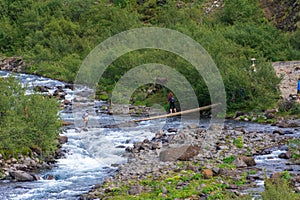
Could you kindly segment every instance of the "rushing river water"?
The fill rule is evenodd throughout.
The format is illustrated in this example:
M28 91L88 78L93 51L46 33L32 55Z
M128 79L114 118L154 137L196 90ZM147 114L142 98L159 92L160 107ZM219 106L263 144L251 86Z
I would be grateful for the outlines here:
M62 146L67 151L66 156L58 160L55 168L40 172L41 180L32 182L14 182L4 181L0 182L0 200L13 199L17 200L52 199L78 199L80 195L88 191L94 185L101 182L105 178L114 174L115 170L115 164L120 164L126 162L126 158L123 155L125 147L133 145L134 142L146 139L151 139L157 130L178 127L180 123L177 117L170 121L164 119L141 122L137 127L133 127L118 129L114 128L110 129L106 128L101 128L102 125L106 125L115 121L112 116L99 112L91 116L93 123L87 132L75 126L64 127L62 134L68 137L68 142ZM37 86L49 86L49 93L53 93L57 86L61 86L67 92L66 99L73 100L73 91L65 87L65 83L58 81L32 75L18 74L17 77L23 85L28 88L27 94L30 94L33 87ZM285 149L281 150L275 149L271 154L263 156L256 156L257 168L262 169L262 172L265 167L268 174L274 171L286 169L285 160L278 159L278 154L285 151ZM272 133L274 127L267 125L248 123L225 122L231 126L237 126L242 127L248 131L263 131L267 133ZM66 121L74 121L74 114L80 115L84 110L84 105L82 108L72 110L68 109L60 111L60 117ZM106 102L96 101L92 105L98 109ZM5 77L11 74L0 70L0 76ZM202 120L201 126L207 127L209 122ZM297 137L300 133L299 130L291 129ZM48 176L53 176L54 180L48 180ZM119 120L125 120L121 116ZM256 182L263 185L263 182ZM189 123L194 123L192 119ZM260 191L264 188L260 186Z

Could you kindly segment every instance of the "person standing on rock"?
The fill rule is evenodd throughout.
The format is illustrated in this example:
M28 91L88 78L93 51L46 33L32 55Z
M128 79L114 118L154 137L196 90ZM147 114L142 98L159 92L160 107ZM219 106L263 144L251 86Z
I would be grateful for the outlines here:
M170 92L168 96L168 100L167 100L169 103L169 107L170 113L173 113L173 111L176 112L175 102L175 98L172 92Z
M82 116L84 124L84 128L87 129L88 123L89 112L87 110Z

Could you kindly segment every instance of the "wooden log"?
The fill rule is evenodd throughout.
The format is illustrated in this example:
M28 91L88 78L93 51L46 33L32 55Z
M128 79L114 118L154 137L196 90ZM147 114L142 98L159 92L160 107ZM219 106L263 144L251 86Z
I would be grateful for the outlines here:
M122 122L114 124L106 125L101 128L116 128L129 127L133 127L137 125L136 123L138 122L152 120L162 118L172 117L175 116L187 114L195 112L199 112L200 111L209 109L215 107L219 105L221 105L221 103L218 103L214 104L197 108L192 109L178 112L162 115L145 118Z
M138 122L152 120L162 118L172 117L175 116L187 114L203 110L207 110L207 109L215 107L221 104L222 103L216 103L218 104L214 104L206 106L201 107L188 110L172 113L167 114L163 115L156 116L145 118L140 119L132 120L132 122Z

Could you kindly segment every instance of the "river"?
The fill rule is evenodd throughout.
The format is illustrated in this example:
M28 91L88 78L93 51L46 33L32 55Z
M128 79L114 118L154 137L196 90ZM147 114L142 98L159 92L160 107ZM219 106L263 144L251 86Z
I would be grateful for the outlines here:
M110 115L101 112L101 107L107 102L99 101L93 101L93 109L100 111L91 116L93 122L88 131L84 131L80 127L72 125L63 128L62 134L68 137L68 142L62 146L67 153L63 158L58 159L55 167L49 170L40 171L41 180L30 182L18 182L0 181L0 199L5 200L25 200L44 199L53 200L61 199L65 200L78 199L80 195L87 192L96 184L100 183L105 178L113 175L117 169L117 165L126 162L127 158L123 156L126 146L132 146L134 142L146 139L151 139L158 130L171 128L180 128L180 118L175 118L172 120L159 119L145 122L141 122L138 126L119 129L117 128L100 128L106 125L113 123L115 119ZM27 93L30 94L35 86L46 86L50 88L49 92L53 93L57 86L61 86L67 94L65 98L71 102L73 99L73 91L65 87L66 83L34 75L18 74L16 76L24 86L28 88ZM273 149L270 154L262 156L256 156L257 168L266 169L268 175L274 171L286 169L286 161L278 158L278 154L287 150L283 149ZM228 121L227 125L242 127L248 131L263 131L271 134L275 127L260 124ZM85 108L83 106L72 111L68 107L59 113L60 117L65 121L74 121L74 116L81 115ZM259 188L253 191L259 192L263 190L263 181L258 182ZM286 129L294 132L295 137L298 137L300 133L299 129ZM200 125L205 127L209 126L207 120L201 120ZM0 77L7 77L11 73L0 71ZM127 118L119 117L120 122L128 119ZM48 176L53 176L54 180L48 180ZM195 123L191 119L188 123ZM294 170L300 170L296 166Z

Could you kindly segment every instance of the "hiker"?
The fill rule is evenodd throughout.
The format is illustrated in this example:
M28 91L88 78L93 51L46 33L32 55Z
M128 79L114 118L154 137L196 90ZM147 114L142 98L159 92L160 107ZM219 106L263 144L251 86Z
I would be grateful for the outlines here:
M82 116L84 124L84 128L87 128L88 123L88 119L89 113L87 110Z
M174 112L172 111L176 112L175 102L175 98L172 92L171 91L168 95L169 109L171 114L172 113Z
M298 81L297 93L299 96L300 92L300 78L299 76Z

